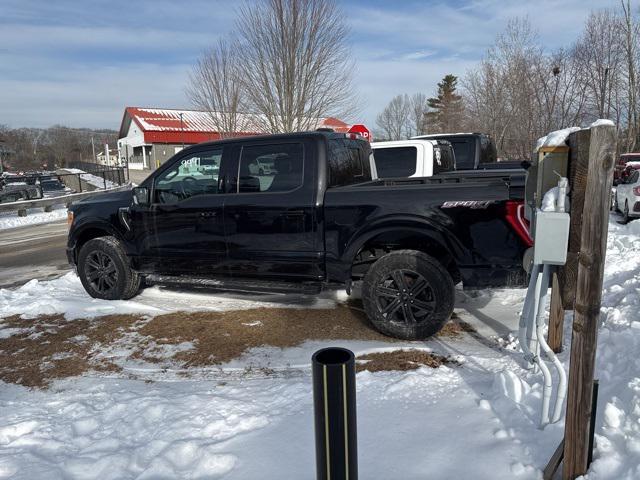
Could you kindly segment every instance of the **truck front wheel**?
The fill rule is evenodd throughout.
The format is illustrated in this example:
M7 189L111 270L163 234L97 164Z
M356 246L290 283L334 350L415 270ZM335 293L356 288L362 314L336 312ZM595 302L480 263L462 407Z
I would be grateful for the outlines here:
M412 250L397 250L384 255L371 266L364 277L362 294L365 310L374 327L382 333L393 337L410 340L422 339L430 336L439 331L450 317L453 311L455 293L453 280L447 270L433 258L421 252Z
M109 300L128 299L136 295L140 289L141 281L140 276L130 268L126 260L126 255L118 240L110 235L90 240L82 246L78 256L77 271L84 288L91 297Z

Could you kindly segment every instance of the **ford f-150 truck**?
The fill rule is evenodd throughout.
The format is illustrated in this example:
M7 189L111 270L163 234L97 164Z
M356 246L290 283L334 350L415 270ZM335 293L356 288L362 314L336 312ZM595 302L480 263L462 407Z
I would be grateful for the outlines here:
M363 303L368 317L378 330L392 336L409 339L424 338L438 331L453 312L454 284L461 282L465 287L516 286L524 285L523 253L531 244L522 216L523 181L505 171L479 172L445 172L426 178L371 180L369 143L357 135L325 132L309 132L258 137L236 138L196 145L179 152L133 190L97 195L74 204L69 209L70 226L67 253L89 295L104 299L126 299L135 296L144 283L186 283L226 290L316 293L326 285L343 285L349 290L353 281L362 281ZM272 172L260 174L258 166L265 160L273 164Z

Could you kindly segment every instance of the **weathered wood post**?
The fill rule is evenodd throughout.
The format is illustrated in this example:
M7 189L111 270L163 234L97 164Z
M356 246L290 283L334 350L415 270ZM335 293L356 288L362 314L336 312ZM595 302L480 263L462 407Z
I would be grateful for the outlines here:
M565 432L563 480L572 480L586 472L588 459L589 433L592 404L592 396L598 322L600 314L610 199L616 140L616 128L612 125L600 125L591 128L588 171L586 184L582 222L581 245L578 257L578 266L574 312Z

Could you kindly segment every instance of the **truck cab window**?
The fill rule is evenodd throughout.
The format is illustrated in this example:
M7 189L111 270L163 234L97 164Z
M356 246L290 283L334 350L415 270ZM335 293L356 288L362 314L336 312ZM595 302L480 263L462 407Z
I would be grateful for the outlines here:
M154 203L161 203L165 204L176 203L196 195L209 194L218 194L218 184L222 155L222 148L207 152L202 152L185 157L176 162L172 166L157 177L154 183Z
M304 150L302 143L287 143L283 144L249 146L243 147L239 164L239 169L237 189L237 193L266 192L281 192L293 190L301 186L303 181Z

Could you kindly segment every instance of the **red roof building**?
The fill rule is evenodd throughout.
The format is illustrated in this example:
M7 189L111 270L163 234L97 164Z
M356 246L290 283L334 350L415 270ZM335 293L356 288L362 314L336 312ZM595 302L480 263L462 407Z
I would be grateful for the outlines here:
M127 107L124 113L119 132L118 153L121 163L127 163L130 169L155 169L185 146L220 139L210 112L187 110ZM319 119L317 127L330 128L340 132L348 131L349 125L335 118L328 117ZM245 131L234 133L238 136L255 135L265 133L256 126L258 122L252 120L251 115L245 115L240 123L247 126Z

